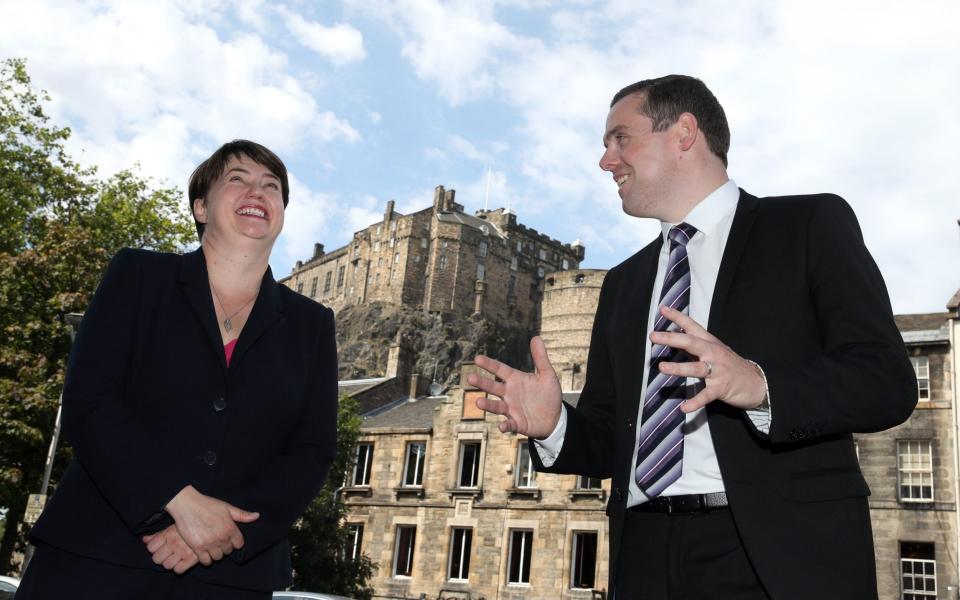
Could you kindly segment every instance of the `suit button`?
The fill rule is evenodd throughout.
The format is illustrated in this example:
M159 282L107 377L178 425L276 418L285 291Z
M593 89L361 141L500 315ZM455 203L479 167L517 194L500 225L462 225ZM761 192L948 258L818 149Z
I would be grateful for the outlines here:
M226 400L222 397L217 397L213 402L213 407L216 412L219 412L225 409L226 405Z
M628 418L626 425L628 430L632 429L634 426L634 421L631 417L629 420Z
M217 455L213 451L209 450L204 453L203 458L203 462L209 466L213 466L217 460Z

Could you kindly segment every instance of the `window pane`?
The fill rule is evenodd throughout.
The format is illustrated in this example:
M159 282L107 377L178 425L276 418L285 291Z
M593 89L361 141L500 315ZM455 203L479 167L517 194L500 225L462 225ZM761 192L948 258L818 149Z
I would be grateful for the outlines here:
M425 457L425 443L421 442L407 444L407 455L405 468L404 483L405 486L421 486L422 482Z
M533 532L528 530L515 530L511 532L511 538L509 562L509 577L508 582L518 584L528 584L530 571L532 538Z
M397 537L394 566L394 575L410 577L412 573L412 569L416 534L416 527L412 526L401 526L397 528Z
M363 533L363 524L348 524L347 528L349 533L347 543L345 550L345 555L348 560L356 560L361 554L361 548Z
M448 579L455 580L465 580L469 579L469 568L472 539L472 529L466 528L454 528L451 535L450 558L448 568Z
M594 584L597 553L597 534L593 532L575 532L574 537L573 552L571 570L571 588L593 588Z
M477 487L480 455L480 443L464 443L461 445L460 468L458 483L458 487Z
M577 480L577 488L580 489L590 490L591 489L601 489L601 481L599 478L595 478L584 476L579 476Z
M515 483L517 487L535 487L536 472L530 455L529 442L521 442L518 446L518 455L516 469L516 479Z
M368 443L362 443L357 445L357 459L354 467L353 486L368 486L370 483L370 477L372 465L372 455L373 445Z

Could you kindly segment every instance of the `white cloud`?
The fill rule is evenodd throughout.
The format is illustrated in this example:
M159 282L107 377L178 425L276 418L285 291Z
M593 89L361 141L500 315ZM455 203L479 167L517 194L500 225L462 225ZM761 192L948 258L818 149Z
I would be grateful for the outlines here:
M254 138L286 156L306 146L314 148L335 140L356 141L360 136L345 119L319 107L313 97L289 71L287 55L269 46L258 34L236 31L227 40L193 14L203 9L202 3L102 2L37 1L28 3L8 3L0 28L0 55L28 56L28 68L37 86L52 90L51 114L57 122L69 122L75 132L71 150L79 157L94 157L107 171L140 160L149 174L179 182L185 176L184 165L192 165L222 142L239 137ZM240 2L256 10L256 2Z
M408 59L419 77L437 84L440 94L453 104L460 104L491 93L497 87L496 70L503 57L513 55L538 42L512 33L494 18L494 3L487 1L462 1L442 3L438 0L402 0L395 2L384 0L346 0L354 9L380 19L398 30L403 37L402 55Z
M362 33L351 25L342 23L331 26L326 26L316 22L308 21L298 14L288 11L283 11L286 24L293 35L301 44L328 59L335 65L340 66L350 63L363 60L366 56Z

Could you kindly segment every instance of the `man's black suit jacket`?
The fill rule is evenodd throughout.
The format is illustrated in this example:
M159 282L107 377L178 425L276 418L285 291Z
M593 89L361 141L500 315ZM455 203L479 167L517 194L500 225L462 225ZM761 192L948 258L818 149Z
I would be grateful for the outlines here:
M769 436L757 432L743 412L716 400L707 406L709 426L732 513L747 553L761 581L773 600L825 597L876 598L875 566L867 499L870 491L860 471L851 433L880 431L905 421L917 401L916 380L894 321L884 281L864 244L853 210L835 195L794 196L759 199L742 191L722 260L711 305L708 329L741 356L756 361L765 371L771 396L772 420ZM612 493L607 510L610 520L610 581L615 583L618 560L639 408L648 315L662 237L608 272L602 288L590 345L586 382L576 408L568 407L568 422L561 453L549 469L532 453L539 470L612 478Z
M261 515L254 523L240 525L246 547L209 567L197 566L187 573L204 581L251 589L281 589L290 584L290 566L286 533L321 487L336 451L337 363L332 311L276 283L268 268L228 368L212 301L204 257L200 250L182 256L126 249L118 253L108 269L82 321L71 356L63 398L63 429L76 454L31 535L36 539L79 555L127 566L157 569L139 536L173 523L163 508L185 485Z

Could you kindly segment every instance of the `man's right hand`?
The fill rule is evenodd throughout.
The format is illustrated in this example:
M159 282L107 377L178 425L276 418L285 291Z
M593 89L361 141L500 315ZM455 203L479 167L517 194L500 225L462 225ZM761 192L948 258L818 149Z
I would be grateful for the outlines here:
M220 500L200 493L189 484L175 496L166 506L166 510L173 517L178 533L195 553L202 564L207 566L229 554L235 549L241 549L244 544L243 536L235 523L249 523L259 519L259 513L245 511Z
M506 420L499 424L499 431L519 433L535 439L547 438L556 426L561 414L562 398L560 383L548 357L543 341L538 335L531 339L530 348L535 368L534 374L520 371L494 359L481 355L475 357L475 364L495 375L498 381L470 373L467 383L501 399L483 398L477 400L477 406L485 411L505 416Z

